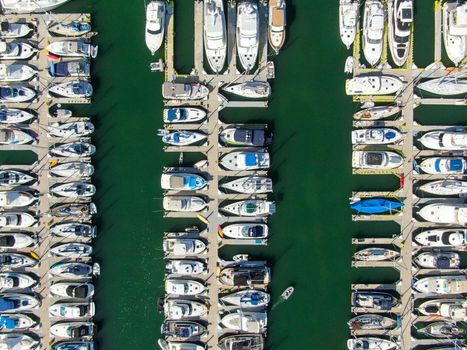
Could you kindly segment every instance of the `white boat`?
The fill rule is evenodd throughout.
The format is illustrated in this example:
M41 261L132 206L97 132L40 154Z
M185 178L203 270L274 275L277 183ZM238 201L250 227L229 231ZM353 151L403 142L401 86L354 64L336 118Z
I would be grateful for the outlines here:
M209 93L209 89L204 85L197 83L179 83L165 82L162 86L162 92L163 98L167 99L184 100L198 100L203 99L207 97Z
M70 1L71 0L1 0L1 4L3 9L6 13L36 13L47 12L52 10Z
M36 117L35 116L35 115L31 113L21 109L9 108L4 108L0 109L0 123L5 124L18 124L26 122Z
M5 314L1 313L0 316L0 331L8 331L27 330L36 326L37 322L30 317L24 314Z
M74 37L81 36L91 31L91 24L87 21L72 20L72 21L61 22L57 23L52 23L48 28L48 32L61 36L70 37Z
M222 336L219 340L218 349L221 350L253 350L251 349L260 350L265 350L265 340L263 334L240 334L236 334L226 335Z
M164 109L163 113L163 117L164 123L195 123L200 121L207 117L207 113L203 109L194 107L174 107L172 108Z
M35 69L27 65L23 64L0 64L0 82L17 82L29 80L33 78L37 73Z
M47 47L48 52L53 55L63 57L70 57L91 58L95 58L97 55L97 47L83 41L73 41L57 41L50 44Z
M0 40L0 60L17 60L28 59L32 57L37 51L37 50L33 48L30 44L21 42L7 42Z
M399 257L399 253L393 250L385 248L373 247L369 247L371 248L367 248L357 251L354 255L354 259L361 261L381 261L394 260Z
M257 4L250 0L239 2L237 8L236 40L237 48L237 54L240 60L242 66L246 71L250 71L255 66L258 54L259 40L259 17Z
M54 205L50 208L51 215L61 218L65 217L67 218L74 217L78 219L88 219L97 213L97 208L95 204L91 202L72 202L70 203L58 204Z
M431 230L423 231L415 236L414 240L419 244L423 246L436 247L456 247L461 248L467 244L467 229L433 229Z
M58 236L68 238L92 238L96 236L96 227L89 224L74 222L69 223L62 223L54 225L50 228L49 233Z
M357 24L359 19L359 14L360 0L340 0L339 5L339 21L340 35L341 39L348 50L355 40L357 28Z
M92 255L93 249L91 245L75 242L65 243L55 246L50 249L50 253L54 256L70 258L80 258L87 257Z
M358 76L351 79L347 79L346 84L346 95L386 95L397 94L402 91L406 84L398 77L394 76L386 75L367 75L363 76Z
M48 131L48 135L51 136L65 138L77 137L81 137L89 135L93 133L95 129L93 123L86 121L77 121L79 122L59 123L54 123L49 126Z
M205 178L197 174L187 173L163 173L161 176L161 188L167 190L185 190L194 191L199 190L203 188L208 184Z
M270 295L263 291L252 289L248 289L246 290L238 291L219 298L220 302L224 304L232 305L237 306L243 309L254 308L266 308L270 301Z
M391 294L383 292L377 292L367 291L361 292L355 291L357 292L352 292L352 306L366 308L370 308L387 311L400 304L399 300Z
M423 146L430 149L439 150L467 150L467 132L455 132L445 131L439 130L441 131L432 131L426 133L419 139Z
M196 318L205 316L207 314L208 310L207 306L203 303L196 301L192 300L174 299L166 299L164 303L164 312L167 319L177 320L196 317Z
M416 86L420 89L424 90L430 93L438 95L450 96L453 95L463 95L467 94L467 79L462 79L455 77L450 76L446 76L441 78L431 79L421 83Z
M22 233L9 232L7 233L0 233L0 249L22 249L34 245L38 243L37 239L29 235L30 234Z
M270 282L271 278L271 272L269 268L260 266L258 267L227 267L222 269L219 274L219 281L223 284L228 286L240 288L240 287L257 288L262 288Z
M221 210L236 216L246 216L250 217L271 215L275 213L276 209L275 203L271 201L263 200L248 199L248 200L239 201L228 205L223 206L220 208Z
M171 259L166 263L165 270L167 274L177 274L187 276L204 275L208 273L207 265L201 261L195 260L189 260L185 259L181 260L175 260Z
M227 314L221 318L221 325L231 331L245 332L250 333L262 333L266 331L267 327L267 313L265 312L243 311L239 310L236 312L231 312Z
M161 350L205 350L205 347L194 343L181 342L171 341L167 341L162 339L158 339L158 344Z
M361 337L357 338L347 339L347 348L350 350L359 350L363 349L368 350L392 350L398 348L398 345L394 342L384 339L376 337Z
M50 328L50 334L53 336L62 338L66 339L81 338L79 339L88 338L92 338L95 331L95 327L94 323L86 321L80 322L62 322L53 324Z
M220 165L226 169L229 170L247 171L251 170L268 169L270 165L270 158L269 154L266 150L262 149L251 151L236 151L228 153L222 156L220 160Z
M94 172L94 168L92 164L84 162L69 162L65 163L60 163L50 168L50 172L52 175L60 177L73 178L90 177Z
M366 0L364 5L363 26L363 36L362 45L365 58L371 66L375 66L380 60L383 48L385 25L386 20L385 15L385 8L380 0Z
M382 145L398 143L402 140L403 134L397 130L392 128L366 128L364 129L357 129L352 131L351 136L352 140L352 144L373 145Z
M70 319L89 318L93 317L95 314L95 304L92 302L61 302L53 304L49 307L49 316L56 318Z
M71 341L59 342L52 345L51 350L70 350L70 349L74 350L74 348L78 347L78 350L96 350L97 348L97 343L92 341L88 341L81 340L77 341Z
M392 3L388 3L388 11L389 19L388 17L389 33L388 35L389 39L389 46L393 60L399 67L405 64L409 53L411 49L411 42L413 19L413 0L396 0Z
M95 146L91 144L84 142L69 142L71 143L57 144L53 145L50 150L50 154L52 155L66 157L88 157L94 154L96 150Z
M198 295L206 291L206 287L202 283L194 280L184 279L179 279L167 278L165 285L165 292L170 295L174 295L193 296Z
M357 120L367 120L372 121L387 118L393 115L402 111L402 108L399 106L390 105L388 106L377 106L366 108L354 113L353 118Z
M0 290L3 292L8 292L17 290L30 288L36 284L37 280L30 275L23 273L8 272L0 273Z
M445 175L458 174L462 174L466 172L467 168L467 163L465 159L461 157L432 157L423 160L419 165L421 170L426 173L431 174L441 174Z
M7 350L31 350L36 349L39 344L39 341L26 334L16 333L9 333L5 334L0 334L0 348ZM9 1L7 0L2 0L2 2Z
M31 267L35 266L38 262L37 260L28 256L23 254L13 253L0 253L0 268L8 268L6 269L18 268Z
M27 102L33 100L36 96L36 92L32 89L24 86L14 85L10 85L8 86L4 86L0 87L0 103L16 103Z
M445 196L463 195L467 194L467 181L455 180L445 179L447 180L442 180L434 181L427 183L419 187L420 190L424 192L436 195Z
M439 338L459 338L463 336L464 330L461 325L458 326L455 322L443 321L433 322L422 328L417 329L417 332L425 336ZM438 348L438 350L456 350L455 347L448 348L442 347L444 348Z
M450 276L432 276L423 278L416 280L413 284L413 288L421 293L442 295L447 294L462 294L467 293L467 276L463 275L452 275Z
M73 116L73 112L71 110L62 108L57 108L48 115L53 118L69 118Z
M23 212L0 212L0 228L24 228L33 226L36 222L36 218L30 214Z
M227 36L225 15L223 3L223 0L204 0L203 13L204 19L203 23L204 37L204 47L207 59L212 70L217 74L221 72L225 64L227 47Z
M0 312L18 312L27 311L31 310L36 309L40 306L40 301L36 297L26 294L14 293L16 294L10 293L0 294Z
M89 197L93 196L96 192L96 188L93 184L82 182L71 182L69 183L57 184L50 188L50 193L56 196L71 198L82 198Z
M205 140L209 136L203 133L192 131L184 130L168 132L170 131L163 129L159 131L158 135L162 137L162 141L166 144L180 147L185 146L191 145Z
M221 232L221 236L233 239L264 239L268 237L268 225L261 223L239 223L235 224L230 224L223 227Z
M394 319L377 314L360 314L350 319L348 323L350 330L354 331L359 330L385 330L392 329L398 324Z
M369 169L382 170L386 170L398 168L402 166L404 159L401 155L395 152L391 151L354 151L352 155L352 165L354 168Z
M88 60L74 60L72 61L64 61L50 64L49 69L49 74L53 77L72 77L89 78L90 76L91 66Z
M0 170L0 186L4 187L24 185L33 181L35 181L35 177L32 176L22 172L14 170Z
M459 268L460 264L460 257L458 253L450 252L446 252L424 252L418 255L414 260L421 268L432 269L455 269Z
M34 137L22 130L10 127L11 128L0 128L0 145L22 145L34 142L36 140Z
M33 31L33 26L28 23L10 22L5 21L0 23L0 38L5 39L21 38L26 36Z
M272 47L277 55L285 42L286 32L286 0L269 0L268 35L268 40L271 47Z
M354 70L354 67L356 63L356 61L353 56L348 56L346 59L344 66L344 72L347 74L352 74Z
M458 205L450 204L436 203L427 205L418 211L418 214L425 220L433 223L452 224L467 225L467 205Z
M464 297L460 299L441 299L429 300L424 302L418 307L418 311L422 314L426 316L436 316L444 318L456 322L467 322L467 301Z
M239 193L252 194L260 194L269 193L273 192L272 179L264 176L246 176L244 177L236 178L233 180L226 183L220 184L219 187L232 191Z
M76 80L67 82L55 84L54 86L50 87L48 91L53 94L59 97L80 98L88 98L92 96L93 92L93 88L90 82L80 80Z
M86 282L60 282L50 285L50 293L53 295L66 298L87 299L93 296L95 288L93 284Z
M152 55L160 48L164 40L165 26L166 8L165 1L152 1L147 4L146 10L145 40L146 45L150 51Z
M23 207L31 205L35 201L37 200L37 197L28 192L22 191L0 191L0 207L7 208L12 208Z
M191 255L196 255L206 253L207 248L206 244L202 241L198 239L190 238L165 238L163 242L163 250L166 255L182 256Z
M240 83L236 84L232 84L222 88L225 91L242 97L255 99L258 98L266 98L270 96L271 92L271 88L269 82L255 81L250 81L248 82Z
M60 262L51 266L48 273L50 277L57 277L67 279L80 279L92 277L94 273L94 270L98 273L99 269L98 265L96 265L96 270L95 270L93 265L77 262Z
M450 60L457 66L461 63L466 56L467 52L467 3L463 3L458 1L454 2L445 1L442 10L442 15L443 19L442 21L443 31L442 29L445 50Z
M207 203L202 197L194 196L165 196L163 200L163 206L164 210L168 211L183 212L197 212L202 210L206 208Z

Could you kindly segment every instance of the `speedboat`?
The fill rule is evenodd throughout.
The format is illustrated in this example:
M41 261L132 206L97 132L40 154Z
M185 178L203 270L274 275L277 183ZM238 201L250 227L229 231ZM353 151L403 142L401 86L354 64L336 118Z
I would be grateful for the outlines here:
M422 314L428 316L436 316L445 318L455 322L467 322L467 300L463 298L461 299L442 299L428 300L423 303L418 307L418 311Z
M220 132L220 140L224 145L231 146L241 146L260 147L264 147L270 144L272 139L271 135L264 129L259 129L236 127L233 127L224 129Z
M13 253L0 253L0 267L3 268L9 268L7 269L18 268L31 267L35 266L38 262L38 261L28 256L23 254Z
M225 16L223 0L206 0L204 2L203 13L204 47L207 59L212 70L217 74L221 72L225 64L227 47L227 36Z
M205 350L205 346L200 345L193 343L184 342L168 341L159 338L158 343L160 349L165 350Z
M93 196L96 192L96 187L90 183L80 182L71 182L69 183L58 184L50 188L50 193L56 196L71 198L76 198L89 197Z
M386 248L370 247L371 248L366 248L359 251L354 254L354 259L362 261L381 261L392 260L396 259L399 255L399 253L395 251Z
M94 145L84 142L69 142L71 143L57 144L53 145L50 150L50 154L53 155L65 157L88 157L95 153L96 149Z
M416 280L413 284L414 289L421 293L434 294L460 294L467 293L467 276L463 275L454 275L450 276L432 276L423 278Z
M358 307L367 308L371 308L379 310L390 310L399 304L399 300L391 294L383 292L374 292L370 291L366 292L357 292L352 293L353 306Z
M5 334L0 334L0 348L8 350L29 350L36 349L39 344L39 341L35 339L28 335L19 333L7 333ZM8 0L2 0L3 2Z
M233 239L264 239L268 237L268 225L261 223L237 223L235 224L229 224L222 228L222 236Z
M264 337L260 334L249 334L241 333L243 334L238 334L223 336L219 341L218 345L220 350L253 350L251 349L260 350L264 350Z
M270 301L270 295L263 291L251 289L247 289L229 294L218 299L223 303L240 307L241 309L258 308L266 308Z
M23 207L31 205L35 201L37 200L37 197L28 192L22 191L0 191L0 206L4 208L12 208Z
M91 341L87 341L79 340L81 341L62 342L56 343L52 345L51 350L97 350L97 343Z
M0 39L0 60L24 60L29 59L38 51L28 43L20 42L7 42Z
M55 246L50 249L50 254L60 257L73 258L81 258L91 256L93 249L91 245L80 243L74 242L69 243L65 243Z
M20 38L24 37L28 35L33 31L33 27L29 23L11 22L4 21L0 23L0 38L5 39L9 39Z
M90 76L90 62L83 60L81 61L69 61L54 63L51 64L49 68L49 74L53 77L82 77L86 78Z
M33 226L36 222L36 218L29 213L21 212L2 212L0 215L0 228L24 228Z
M181 212L198 212L206 208L208 204L202 197L194 196L165 196L163 200L163 206L164 210L168 211Z
M467 94L467 79L462 79L455 77L449 76L434 79L430 79L417 85L418 89L424 90L430 93L437 95L443 95L447 96L456 95L462 95Z
M269 0L269 13L268 40L271 47L272 47L277 55L285 42L286 30L286 4L285 0Z
M164 1L152 1L147 4L146 10L145 40L146 44L152 55L160 48L163 42L164 38L165 28L166 6Z
M49 136L65 138L80 137L87 136L93 133L95 128L91 122L85 121L77 121L79 122L59 123L54 123L51 125L49 125L48 132Z
M227 267L222 269L219 275L219 281L223 284L229 286L241 287L256 288L261 288L266 285L270 282L271 274L271 270L267 267Z
M347 79L346 84L346 95L388 95L397 94L402 91L406 84L399 77L388 75L363 75L361 76L357 76L351 79Z
M10 293L6 294L0 294L0 312L19 312L28 311L33 309L37 309L40 305L40 301L37 298L27 294L15 294Z
M359 14L360 0L340 0L339 5L339 18L340 36L342 41L348 50L354 41L356 36L357 26L359 18Z
M185 130L178 131L174 131L170 132L164 129L165 130L159 130L159 136L162 136L162 141L167 144L180 147L185 146L191 145L205 140L209 136L203 133Z
M219 187L232 191L239 193L252 194L257 194L270 193L273 191L272 186L272 179L262 176L246 176L244 177L236 178L233 180L226 183L220 184Z
M38 323L30 317L24 314L0 314L0 331L8 331L27 330L35 326Z
M275 203L271 201L263 200L248 199L248 200L239 201L228 205L223 206L220 208L221 210L236 216L247 216L251 217L271 215L275 213L276 209Z
M355 168L369 169L382 170L386 170L398 168L402 166L404 159L401 155L395 152L391 151L354 151L352 157L352 166Z
M467 194L467 181L453 180L447 179L445 180L441 180L429 182L419 187L420 190L424 192L436 195L445 196L462 195Z
M72 178L88 177L94 174L94 168L92 164L84 162L80 162L70 162L66 163L58 164L50 168L50 173L55 176L61 177Z
M347 339L347 348L350 350L359 350L363 349L374 350L392 350L398 348L397 343L384 339L377 337L361 337L357 338Z
M354 113L353 118L357 120L367 120L371 121L383 119L390 117L397 113L401 112L402 108L399 106L390 105L392 106L378 106L366 108Z
M33 78L37 73L35 69L27 65L23 64L0 64L0 82L17 82L29 80Z
M247 151L236 151L228 153L221 157L220 162L221 166L228 170L239 171L244 171L264 169L268 169L270 165L270 157L268 152L264 149L257 149L259 150Z
M36 92L32 89L27 87L16 85L12 85L8 86L4 86L0 87L0 103L16 103L27 102L33 100L36 96Z
M375 66L380 60L383 48L385 25L386 18L385 17L385 8L380 0L366 0L364 5L363 28L363 38L362 45L365 58L371 66Z
M370 198L366 199L359 200L351 204L351 208L356 211L360 213L367 214L381 214L394 211L399 213L399 209L405 205L402 202L390 200L382 198Z
M452 224L467 225L467 205L459 205L439 203L433 203L425 206L418 211L418 214L425 220L433 223Z
M93 46L87 42L81 41L73 41L57 41L52 43L47 46L47 50L50 54L61 57L68 57L91 58L95 58L97 55L97 46Z
M8 272L2 272L0 275L0 290L4 292L8 292L17 290L30 288L36 284L37 280L29 274L22 273Z
M445 321L441 321L437 322L430 323L426 326L417 330L418 333L428 337L443 338L455 338L464 335L464 329L458 326L454 323Z
M37 244L37 239L25 233L18 233L11 232L7 233L0 233L0 249L22 249Z
M467 150L467 132L461 132L439 131L432 131L426 133L420 138L420 142L427 148L437 150Z
M71 110L62 108L57 108L50 112L50 117L55 118L69 118L73 116L73 112Z
M465 159L461 157L434 157L425 159L420 163L420 167L423 172L430 174L441 174L445 175L458 174L462 174L466 172L467 168L467 163Z
M421 268L434 269L455 269L459 268L460 264L460 257L458 253L452 252L446 252L424 252L418 255L414 260Z
M206 264L200 261L196 260L189 260L186 259L182 260L169 260L165 267L166 273L171 274L176 274L188 276L200 275L204 275L208 273Z
M30 143L36 140L34 137L22 130L14 128L0 128L0 145L22 145Z
M255 66L258 54L259 40L259 17L257 4L250 0L239 2L237 8L236 40L237 46L237 53L240 60L241 64L246 71L250 71Z
M1 170L0 173L0 186L6 187L9 186L17 186L24 185L31 182L37 180L32 176L22 172L14 170Z
M164 109L163 113L163 117L164 123L191 123L198 122L206 118L207 114L204 110L194 107L175 107L173 108Z
M443 19L442 21L444 46L449 59L457 66L461 63L466 56L467 52L467 29L466 25L467 21L467 4L460 2L451 2L447 1L443 3L442 14Z
M63 217L69 217L84 218L89 217L97 213L97 209L95 203L81 203L68 203L55 205L51 207L51 212L52 216Z
M88 318L92 318L95 314L95 304L92 302L61 302L53 304L49 307L49 316L57 318L71 319Z
M90 283L86 282L60 282L50 285L50 294L61 297L69 298L86 299L92 297L94 294L94 285Z
M49 276L54 277L58 277L68 279L79 279L83 278L92 277L94 270L93 266L88 264L76 262L60 262L51 266L49 270Z
M163 98L167 99L184 100L198 100L203 99L207 97L209 93L209 89L204 85L197 83L179 83L165 82L162 86L162 92Z
M161 177L161 188L167 190L189 190L194 191L199 190L205 187L207 183L206 179L201 176L196 174L186 173L163 173Z
M50 328L50 334L53 336L62 338L66 339L81 338L92 338L95 332L95 326L93 322L78 322L62 322L53 324Z
M178 320L193 317L202 317L206 315L208 311L208 307L204 303L192 300L176 299L166 299L163 306L165 315L165 317L169 319Z
M415 236L414 240L419 244L423 246L436 247L464 247L467 243L467 229L434 229L430 230L424 231Z
M82 223L76 222L72 222L70 223L62 223L54 225L50 228L49 233L58 236L68 238L94 238L96 235L96 227L89 224Z
M26 122L36 117L35 116L35 115L31 113L21 109L9 108L4 108L0 109L0 123L5 124L18 124Z
M61 83L56 84L50 88L49 87L49 92L59 97L80 98L87 98L91 97L93 93L93 89L92 85L87 81L79 80L72 81Z
M52 10L70 1L71 0L1 0L1 4L3 9L6 13L36 13L47 12Z
M85 21L71 20L73 21L69 21L56 23L51 24L48 28L49 32L60 36L69 37L74 37L81 36L91 31L91 25L89 22Z
M222 90L232 94L247 98L253 98L251 99L262 98L266 98L270 96L271 92L271 87L268 82L256 81L250 81L248 82L240 83L236 84L232 84L222 88Z
M207 328L199 322L190 321L166 320L161 327L161 334L178 339L182 340L191 338L196 337L201 337L206 334Z
M166 293L172 295L193 296L198 295L205 292L207 287L200 282L194 280L186 279L180 279L166 278L165 289Z
M222 317L221 322L222 326L226 328L231 331L243 332L254 333L262 333L266 331L267 327L267 312L243 311L238 310L237 312L231 312Z
M166 255L184 256L187 255L195 255L202 254L206 252L207 247L205 243L199 239L189 238L165 238L163 242L163 250Z
M377 314L360 314L348 321L348 325L351 330L384 330L393 329L397 323L394 319Z
M392 5L392 11L390 8L388 21L389 27L389 46L393 60L399 68L405 64L411 48L411 42L413 19L413 0L395 0Z
M398 143L402 140L403 134L396 129L388 128L367 128L365 129L361 129L353 130L351 134L352 140L352 144L375 145L382 145Z

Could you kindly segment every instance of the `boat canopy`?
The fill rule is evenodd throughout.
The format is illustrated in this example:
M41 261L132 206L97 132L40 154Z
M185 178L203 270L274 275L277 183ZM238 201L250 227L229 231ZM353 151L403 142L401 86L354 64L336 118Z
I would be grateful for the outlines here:
M1 298L0 301L0 312L11 310L15 308L16 307L16 303L12 300L8 298Z
M234 133L233 138L235 142L241 142L251 144L254 146L263 146L265 143L265 134L264 130L258 129L257 130L251 129L236 129Z
M0 328L3 329L15 329L17 326L17 321L9 316L0 316Z
M374 152L368 152L366 156L366 163L369 165L381 165L383 162L383 155L382 153Z
M245 159L245 164L248 166L254 166L258 163L256 154L251 153L247 153Z

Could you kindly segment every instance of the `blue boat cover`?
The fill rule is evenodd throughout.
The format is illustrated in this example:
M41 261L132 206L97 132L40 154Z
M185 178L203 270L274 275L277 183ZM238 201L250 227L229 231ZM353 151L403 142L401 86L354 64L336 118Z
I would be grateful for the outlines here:
M188 182L190 187L193 188L195 188L199 186L199 182L197 181L197 177L189 177L189 182Z
M172 108L168 110L168 119L169 121L173 121L178 119L177 113L177 109ZM180 114L183 115L182 111L180 109ZM179 118L182 119L184 118Z
M246 155L245 161L247 166L255 166L257 164L256 155L257 154L249 153Z
M6 298L1 298L0 301L0 311L7 311L12 309L15 308L15 304L14 301L11 300Z
M7 329L15 329L17 324L16 321L8 316L0 316L0 328Z
M436 159L435 162L435 168L436 172L440 173L441 172L440 165L441 161L440 159Z
M461 159L454 159L449 161L449 168L453 171L461 171L462 169L463 163Z
M361 213L368 214L372 214L383 213L388 212L394 209L397 209L404 206L403 202L393 201L385 199L364 199L352 204L351 208Z
M390 131L386 133L385 136L386 139L390 140L394 138L395 138L396 134L392 131Z

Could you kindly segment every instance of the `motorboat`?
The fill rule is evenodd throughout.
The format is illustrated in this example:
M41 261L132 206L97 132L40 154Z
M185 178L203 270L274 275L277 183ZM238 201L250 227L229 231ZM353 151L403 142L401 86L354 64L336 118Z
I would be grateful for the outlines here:
M434 322L430 323L426 326L417 330L418 333L425 336L439 338L456 338L462 336L464 333L464 328L458 327L455 323L444 321Z
M399 154L395 152L391 151L354 151L352 155L352 166L355 168L367 169L384 170L395 169L401 167L405 159Z
M6 268L10 269L17 268L31 267L35 266L38 262L37 260L33 258L23 254L13 253L0 253L0 268Z
M418 311L423 315L428 316L436 316L445 318L455 322L467 322L467 299L436 299L434 300L429 300L424 302L418 307Z
M268 152L264 149L257 149L259 150L245 151L236 151L228 153L222 156L220 160L220 165L228 170L241 171L246 171L264 169L268 169L270 165L270 156Z
M264 337L260 334L248 334L243 333L237 334L224 336L220 339L218 345L220 350L264 350L265 346Z
M176 299L166 299L164 303L164 309L165 317L169 319L178 320L188 318L195 318L202 317L206 315L208 311L208 307L204 303L192 300Z
M202 240L193 238L165 238L163 242L163 250L166 255L182 256L189 255L196 255L205 253L207 249L207 245Z
M351 79L347 79L346 84L346 95L389 95L396 94L400 93L406 84L399 77L388 75L360 75L362 76L357 76Z
M219 185L222 188L231 191L239 193L252 194L259 194L270 193L273 191L272 184L272 179L264 176L246 176L244 177L236 178L230 181Z
M352 144L373 145L384 145L397 143L401 141L403 137L403 134L397 130L392 128L367 128L354 130L351 132Z
M455 269L459 268L460 264L460 257L458 253L452 252L447 252L443 251L441 252L424 252L418 255L414 260L421 268L432 269Z
M57 41L50 44L47 47L48 52L53 55L61 57L68 57L91 58L95 58L97 55L97 47L83 41L78 41L71 40L67 41Z
M222 269L219 275L219 279L221 283L230 286L243 287L256 288L256 287L260 288L270 282L271 274L271 270L267 267L227 267Z
M436 131L432 131L426 133L419 139L423 146L430 149L439 150L467 150L467 132Z
M50 267L49 272L49 276L53 277L57 277L69 279L78 279L83 278L92 277L94 273L94 267L88 264L77 262L58 262Z
M73 258L80 258L87 257L92 255L93 250L92 246L87 244L74 242L69 243L65 243L55 246L50 249L50 254L60 257Z
M462 294L467 293L467 275L451 275L449 276L432 276L419 279L413 282L413 288L421 293L434 294Z
M82 340L78 341L69 341L59 342L52 345L51 350L97 350L97 343L96 343L92 341L87 341Z
M419 190L428 193L436 195L445 196L462 195L467 194L467 181L453 180L448 179L444 180L441 180L429 182L419 187Z
M286 0L269 0L269 6L268 39L269 43L272 48L277 55L285 42L286 30Z
M33 26L28 23L12 22L4 21L0 23L0 38L5 39L9 39L22 38L30 34L33 30Z
M72 203L58 204L51 207L51 212L52 216L63 217L67 217L84 218L89 217L97 213L97 209L95 203L79 203L75 202L77 203Z
M67 61L55 63L52 63L49 68L49 74L53 77L77 77L86 78L90 76L90 62L83 60L81 61Z
M231 312L227 314L221 318L221 322L222 326L232 331L254 333L262 333L266 331L267 327L267 312L247 311L239 310L236 312Z
M183 340L195 337L201 337L206 334L207 330L205 326L200 323L196 321L189 321L169 320L165 320L161 327L161 334L181 340Z
M221 303L240 307L241 309L258 308L266 308L270 301L270 295L263 291L253 289L249 289L232 293L227 295L220 298Z
M394 319L377 314L361 314L349 320L348 324L350 329L354 331L361 330L387 330L395 328L397 323Z
M54 225L50 228L49 232L54 235L67 238L94 238L96 235L96 227L89 224L74 222L68 223L62 223Z
M166 3L163 1L150 1L146 7L146 16L145 35L145 39L146 45L150 51L152 55L160 48L164 40L165 28L166 7Z
M36 218L30 214L25 212L0 212L0 228L25 228L33 226L36 222Z
M261 223L237 223L233 224L229 224L223 227L221 233L222 231L222 237L226 238L237 239L264 239L268 237L268 225Z
M37 239L25 233L18 233L11 232L7 233L0 233L0 249L22 249L37 244Z
M197 196L165 196L163 200L163 206L164 210L168 211L181 212L198 212L206 208L208 204L204 198Z
M204 275L208 273L207 267L205 263L197 260L189 260L185 259L181 260L174 260L172 259L167 262L165 269L168 274L175 274L192 276L197 275Z
M0 64L0 82L19 82L29 80L33 78L37 74L37 70L27 65L23 64Z
M366 0L364 5L363 26L363 38L362 42L363 52L366 60L371 66L375 66L380 61L383 49L385 25L386 20L385 15L385 8L380 0Z
M268 82L256 81L251 81L242 83L235 84L231 84L221 89L229 93L243 97L253 99L264 98L268 98L271 93L271 87Z
M390 212L390 213L394 212L398 213L401 208L405 205L401 202L382 198L370 198L368 199L362 199L355 202L351 204L351 208L359 213L366 214L382 214Z
M190 173L163 173L161 177L161 188L167 190L189 190L194 191L199 190L207 186L207 182L206 179L199 175Z
M76 198L89 197L93 196L96 192L96 188L93 184L82 182L71 182L69 183L57 184L50 188L50 193L56 196L71 198Z
M50 168L50 173L54 176L70 178L76 178L87 177L92 176L94 172L94 168L92 164L85 162L81 162L77 161L75 162L59 163Z
M88 157L94 154L96 150L95 146L89 143L83 142L71 142L67 143L61 144L56 144L52 146L50 150L50 154L53 155L65 157Z
M467 4L464 2L451 2L447 1L443 3L442 12L442 29L444 45L447 55L452 62L457 66L461 63L466 56L467 52Z
M204 85L197 83L181 83L165 82L162 86L162 92L163 98L167 99L184 100L198 100L203 99L207 97L209 93L209 89Z
M4 187L25 185L32 182L36 180L36 178L23 172L14 170L10 169L12 170L0 170L0 186Z
M37 50L27 43L23 42L7 42L0 39L0 60L26 60L31 58L37 51Z
M186 130L174 131L170 132L164 129L159 131L159 136L162 136L162 141L167 144L180 147L194 144L199 143L207 139L208 135L200 132L190 131Z
M5 124L19 124L24 123L31 120L31 119L35 118L35 115L31 113L21 109L9 108L3 108L1 109L0 110L0 123Z
M83 321L84 322L75 321L73 322L62 322L51 325L50 330L50 334L53 336L62 338L67 339L72 339L81 338L79 339L88 338L92 338L95 332L95 326L93 322Z
M31 143L36 140L35 138L26 132L15 128L9 127L5 128L0 128L0 145L22 145L26 144Z
M16 312L21 312L36 309L40 306L40 301L36 297L26 294L16 294L8 293L6 294L0 294L0 312L9 312L7 313Z
M30 317L24 314L0 314L0 331L10 331L27 330L35 326L38 323Z
M347 348L350 350L359 350L363 349L374 350L390 350L397 349L398 347L397 343L382 338L376 337L361 337L357 338L347 339Z
M162 340L164 339L158 339L158 344L161 350L205 350L205 346L200 345L193 343L184 342L170 341Z
M339 5L339 21L340 35L341 39L348 50L353 43L355 39L357 30L357 25L359 20L359 16L360 0L340 0Z
M38 198L30 193L25 191L0 191L0 207L11 209L9 208L15 208L28 206L35 202Z
M49 307L49 316L56 318L72 319L89 318L93 317L95 314L95 304L92 302L61 302L53 304Z
M33 339L30 335L19 333L7 333L5 334L0 334L0 348L8 350L29 350L36 349L39 344L39 340ZM9 1L7 0L2 0L2 2Z
M402 108L399 106L391 105L387 106L385 105L383 106L377 106L365 108L353 114L353 118L356 120L365 120L372 121L384 119L394 115L401 112Z
M385 248L371 247L370 248L366 248L359 251L354 254L354 259L361 261L383 261L392 260L396 259L400 254L396 251Z
M50 293L56 296L68 298L85 299L92 297L94 294L94 285L88 282L60 282L50 285Z
M436 95L450 96L455 95L463 95L467 94L467 79L462 79L452 76L443 77L434 79L430 79L418 84L417 87L420 89Z
M186 279L179 279L167 278L165 285L165 290L167 294L174 295L189 296L193 296L198 295L206 291L206 286L200 282L194 280Z
M55 118L69 118L73 116L73 112L69 109L59 108L57 108L50 112L50 117Z
M24 86L14 85L7 86L0 86L0 103L16 103L27 102L33 100L36 96L36 92L32 89Z
M366 308L370 308L378 310L390 310L399 304L399 300L391 294L383 292L377 292L369 291L361 292L357 291L352 293L353 306L358 307Z
M414 237L414 240L419 244L423 246L436 247L464 247L467 243L467 229L434 229L421 232Z
M467 205L459 205L439 203L432 204L426 205L419 210L418 213L424 220L434 223L467 225Z
M2 272L0 275L0 290L3 292L7 292L24 289L30 288L36 284L37 284L37 280L29 274L12 272Z
M194 107L174 107L172 108L164 109L163 113L163 117L164 123L195 123L200 121L206 118L207 114L203 109Z
M203 18L204 48L208 62L212 70L217 74L221 72L225 65L227 46L227 37L226 24L223 0L209 0L204 1L203 10Z
M256 3L250 0L239 2L237 8L236 40L237 48L237 54L240 60L242 67L247 71L251 71L254 66L255 66L258 54L259 42L259 18L258 7Z
M220 140L224 145L229 146L235 146L264 147L270 144L272 139L271 135L264 129L260 129L237 127L232 127L224 129L220 132Z
M247 199L249 200L245 200L236 202L220 207L221 210L230 214L238 216L246 216L250 217L261 216L265 216L274 214L276 210L275 202L264 200Z
M49 89L49 93L50 93L59 97L78 98L87 98L91 97L93 93L93 89L92 85L87 81L79 80L72 81L61 83L56 84Z
M420 164L420 169L424 172L430 174L441 174L445 175L458 174L464 174L467 169L467 163L465 159L461 157L432 157L423 160Z
M76 37L81 36L91 31L91 24L87 21L73 20L71 21L67 21L63 22L53 23L48 27L48 31L53 34L66 37Z
M67 138L78 137L82 137L87 136L93 133L95 129L93 123L86 121L77 121L79 122L59 123L54 123L49 126L48 131L48 135L54 137Z
M1 0L1 4L4 12L9 13L38 13L47 12L52 10L70 1L71 0Z
M390 6L388 10L389 40L389 46L394 63L400 67L406 63L411 47L412 26L414 19L413 0L395 0Z

